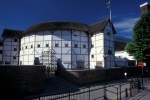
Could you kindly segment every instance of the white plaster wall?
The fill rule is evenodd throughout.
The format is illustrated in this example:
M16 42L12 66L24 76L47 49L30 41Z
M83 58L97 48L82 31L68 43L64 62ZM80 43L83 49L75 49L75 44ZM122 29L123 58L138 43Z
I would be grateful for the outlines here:
M106 67L109 68L115 67L115 63L114 65L115 60L114 57L115 59L114 54L114 35L112 34L114 34L111 27L110 23L108 22L105 27L104 30L104 39L105 43L103 44L105 44L104 49L105 50L103 55L107 55L106 62ZM112 54L108 54L108 50L111 50ZM108 31L110 34L109 36L107 33Z
M25 36L27 37L22 37L21 42L21 44L24 44L20 47L24 46L24 49L20 51L20 61L22 61L22 64L33 64L34 62L34 57L39 57L41 56L43 51L48 51L49 49L53 49L56 53L56 57L61 59L62 60L62 64L66 67L70 67L71 69L71 65L69 64L65 64L67 61L67 63L71 62L71 58L73 62L72 68L76 68L76 61L79 60L84 60L84 65L87 66L88 62L88 56L89 58L88 51L88 37L86 33L81 31L74 31L71 36L71 31L65 30L57 30L53 33L51 33L51 31L46 30L44 31L40 31L36 33L32 32ZM74 44L77 43L78 45L78 47L76 48L74 48ZM55 45L57 42L59 46L57 47L55 47ZM25 50L25 46L27 45L28 46L27 50ZM66 42L68 45L68 47L65 47ZM49 44L49 47L46 47L46 44ZM83 45L86 45L86 48L83 48ZM37 47L38 44L40 44L40 47ZM33 45L33 48L31 48L31 45ZM25 40L29 43L24 42ZM71 38L72 36L72 40L71 42ZM71 46L72 44L72 48L71 50ZM76 36L76 37L74 36L75 34ZM72 54L72 59L71 57ZM34 49L35 47L35 51Z
M5 61L10 62L10 56L4 56L3 54L3 61L4 61L7 62Z
M11 45L11 42L7 41L6 41L2 44L5 45Z
M19 43L19 39L17 39L17 42L14 42L14 39L16 38L4 38L3 47L3 55L2 53L3 56L2 61L5 62L7 61L8 62L12 65L17 65L18 63L18 57ZM16 58L17 59L13 59L14 55ZM18 50L14 51L14 49L15 48Z
M7 50L11 50L11 46L9 45L4 45L3 50L3 51Z
M86 55L87 49L82 49L81 51L81 55L82 54Z
M84 58L83 55L77 55L77 60L83 60L84 62Z
M103 40L97 40L96 43L96 45L94 46L99 47L103 47L103 43L104 45Z
M64 54L66 55L62 55L62 61L71 61L71 55L68 55Z

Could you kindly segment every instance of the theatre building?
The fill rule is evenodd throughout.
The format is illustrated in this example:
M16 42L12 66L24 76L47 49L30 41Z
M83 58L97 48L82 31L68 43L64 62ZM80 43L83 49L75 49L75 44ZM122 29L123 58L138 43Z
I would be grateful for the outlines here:
M8 29L4 29L3 34L2 32L3 42L4 43L3 48L2 61L9 64L14 65L32 65L40 63L41 64L49 66L56 69L57 59L61 59L63 66L68 69L90 69L101 68L107 65L108 68L115 67L114 46L114 37L116 33L115 28L114 28L112 23L111 23L110 19L106 19L99 22L90 25L82 24L84 23L70 22L64 22L60 21L52 22L44 22L33 25L30 27L25 31L12 30Z

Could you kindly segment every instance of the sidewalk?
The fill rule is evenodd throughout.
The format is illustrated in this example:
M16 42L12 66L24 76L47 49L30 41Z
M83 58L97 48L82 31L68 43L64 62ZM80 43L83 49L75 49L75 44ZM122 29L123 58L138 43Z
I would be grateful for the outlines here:
M144 90L141 89L140 92L132 97L124 99L122 100L150 100L150 82L148 82L144 84Z

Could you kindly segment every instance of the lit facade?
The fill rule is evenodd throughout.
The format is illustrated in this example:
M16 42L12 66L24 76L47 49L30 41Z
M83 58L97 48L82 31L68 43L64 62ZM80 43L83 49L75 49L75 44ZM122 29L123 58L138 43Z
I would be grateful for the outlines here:
M57 59L61 59L63 66L68 69L89 69L102 68L106 66L109 68L115 67L114 46L114 37L116 33L112 23L111 23L109 19L106 19L91 25L81 24L83 23L69 22L47 22L36 24L32 26L24 32L20 31L10 30L4 30L2 35L4 44L3 47L3 57L2 55L3 62L6 62L13 65L33 65L38 62L36 62L35 58L39 59L40 63L50 67L52 68L56 68L57 60ZM107 56L105 60L104 55L108 55ZM11 35L13 31L14 35L10 36Z

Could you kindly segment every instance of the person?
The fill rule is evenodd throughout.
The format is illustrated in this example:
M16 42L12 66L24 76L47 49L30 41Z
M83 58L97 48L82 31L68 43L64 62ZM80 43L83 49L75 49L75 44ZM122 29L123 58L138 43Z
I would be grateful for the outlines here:
M126 80L127 80L127 73L125 71L124 75Z

